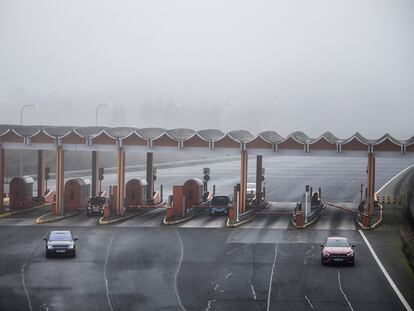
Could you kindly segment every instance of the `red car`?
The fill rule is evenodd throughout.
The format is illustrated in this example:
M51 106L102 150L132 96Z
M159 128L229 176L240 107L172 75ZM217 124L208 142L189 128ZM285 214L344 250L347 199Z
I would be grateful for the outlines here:
M355 245L350 244L347 238L343 237L328 237L323 244L321 244L321 264L336 263L344 263L354 265L355 259L355 254L353 249Z

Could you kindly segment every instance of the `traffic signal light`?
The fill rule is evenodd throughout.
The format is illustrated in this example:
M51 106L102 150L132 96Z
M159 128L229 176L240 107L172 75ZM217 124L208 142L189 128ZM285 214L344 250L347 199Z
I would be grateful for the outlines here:
M50 178L50 168L49 167L45 167L45 180L49 180Z
M104 168L99 168L99 179L100 181L104 179Z

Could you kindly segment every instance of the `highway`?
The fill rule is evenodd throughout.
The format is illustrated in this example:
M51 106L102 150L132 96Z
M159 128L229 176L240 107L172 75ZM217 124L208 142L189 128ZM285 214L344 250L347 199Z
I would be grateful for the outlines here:
M323 200L353 208L359 199L360 184L365 182L366 159L349 158L278 157L264 159L267 199L272 202L271 208L243 227L232 229L224 227L225 217L210 217L206 213L178 226L165 226L161 224L166 209L144 210L141 215L122 223L106 226L99 226L96 219L81 215L44 225L34 225L33 220L43 212L35 211L0 219L0 310L334 310L406 310L404 303L394 291L363 238L364 234L404 298L414 307L414 276L401 250L398 228L391 215L384 226L372 231L362 233L356 228L352 213L328 207L319 221L306 229L298 230L290 224L290 214L295 202L301 199L305 184L322 188ZM347 236L356 246L356 266L321 266L319 245L329 235ZM43 238L50 229L70 229L79 237L77 258L59 259L46 259L44 255L45 248ZM211 168L211 185L215 184L219 193L228 194L239 180L240 162L234 161L206 165ZM166 196L174 185L181 184L190 177L201 177L203 165L158 170L156 186L163 184ZM377 159L376 184L377 189L413 162L406 159ZM249 181L254 181L256 162L252 158L249 163ZM106 175L103 187L115 183L116 175ZM145 172L127 173L126 179L144 177Z

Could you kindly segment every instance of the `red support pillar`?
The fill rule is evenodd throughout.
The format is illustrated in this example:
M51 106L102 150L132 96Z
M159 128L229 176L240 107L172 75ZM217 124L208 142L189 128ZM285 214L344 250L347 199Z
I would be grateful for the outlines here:
M64 192L64 152L62 146L57 146L56 151L56 199L54 213L57 215L63 215L64 213L64 204L63 200Z
M4 210L4 150L0 143L0 212Z
M363 216L363 224L366 228L370 226L370 218L372 215L374 208L375 185L375 158L373 153L369 153L368 155L367 178L367 195L365 205L365 213Z
M247 151L242 150L244 151L241 151L241 167L240 182L239 203L239 212L243 214L246 210L246 202L247 182L247 176L248 158Z
M262 172L262 157L261 155L257 155L256 160L256 206L258 206L262 201L262 181L263 177Z
M99 155L98 151L92 151L92 183L91 196L96 196L98 195L99 183Z
M38 165L37 170L38 168L37 177L37 196L39 197L43 197L45 193L45 164L46 162L45 151L42 150L38 150Z
M117 177L117 205L116 203L117 211L117 215L123 215L125 211L124 200L125 175L125 153L124 149L122 147L118 148L118 156Z
M151 152L147 152L147 162L146 173L147 189L147 200L152 200L153 196L154 188L153 167L153 153Z

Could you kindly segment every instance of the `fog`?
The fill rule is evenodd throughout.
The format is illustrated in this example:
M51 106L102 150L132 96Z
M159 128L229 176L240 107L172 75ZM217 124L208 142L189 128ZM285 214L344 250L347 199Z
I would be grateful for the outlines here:
M20 123L20 108L26 104L37 104L38 108L26 107L23 116L23 124L89 126L95 124L95 111L98 104L110 104L99 109L98 124L105 126L159 127L174 128L216 128L226 131L245 128L255 134L265 130L274 130L285 136L294 131L303 131L311 137L317 137L325 131L331 131L343 139L358 131L369 138L378 138L387 132L401 140L413 136L414 96L414 2L410 0L312 0L267 1L261 0L198 0L72 1L55 0L33 1L0 0L0 124Z

